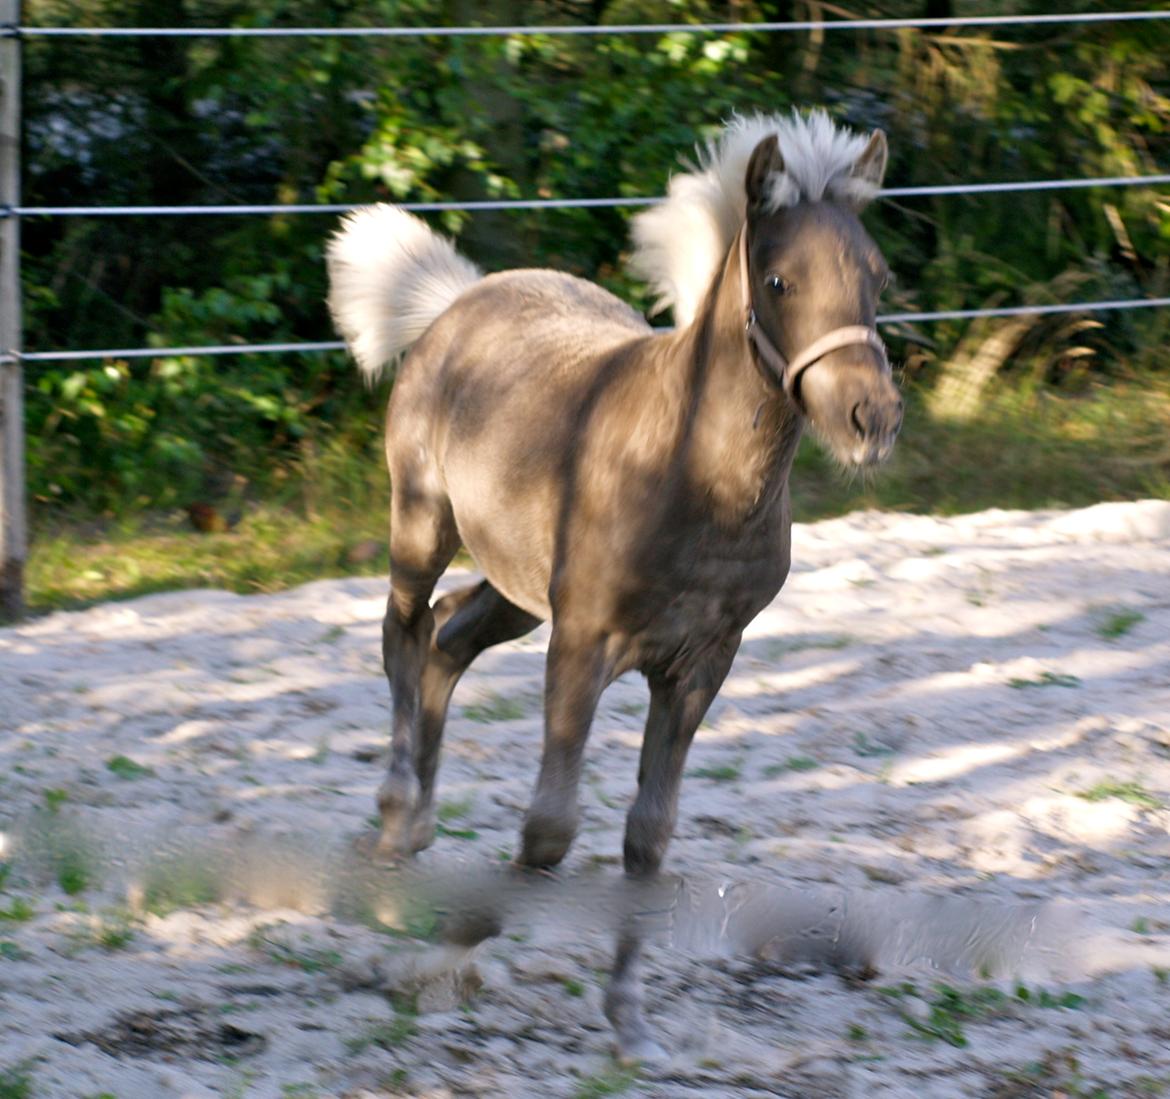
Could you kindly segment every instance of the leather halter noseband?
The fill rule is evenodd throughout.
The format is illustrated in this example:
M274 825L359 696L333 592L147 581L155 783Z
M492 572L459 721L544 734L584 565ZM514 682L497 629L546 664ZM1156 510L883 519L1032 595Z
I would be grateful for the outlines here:
M800 405L795 393L801 374L832 351L848 346L865 345L877 349L886 372L890 371L885 345L872 327L863 325L844 326L830 331L812 342L791 360L787 360L758 324L753 303L748 257L747 223L740 231L740 270L745 316L745 332L749 341L765 364L770 368L786 394Z

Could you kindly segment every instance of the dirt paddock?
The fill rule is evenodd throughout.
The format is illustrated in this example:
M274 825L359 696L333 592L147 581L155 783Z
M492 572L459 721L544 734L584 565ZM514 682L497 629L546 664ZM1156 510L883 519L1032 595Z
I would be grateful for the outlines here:
M388 716L379 650L384 580L324 581L272 596L186 591L51 616L0 632L0 1097L608 1096L1170 1096L1170 502L1144 501L1069 512L993 512L948 519L867 513L795 528L789 585L756 622L692 750L668 867L693 905L657 938L649 954L648 1010L672 1058L642 1071L615 1065L601 1008L625 810L632 798L647 691L631 676L605 694L587 752L580 835L558 880L516 887L502 933L469 950L440 941L451 904L351 853L372 813ZM440 776L441 834L418 871L445 886L504 881L537 765L544 631L483 655L456 693ZM786 955L780 930L804 897L875 938L876 973L863 979ZM752 942L736 934L734 898L758 899Z

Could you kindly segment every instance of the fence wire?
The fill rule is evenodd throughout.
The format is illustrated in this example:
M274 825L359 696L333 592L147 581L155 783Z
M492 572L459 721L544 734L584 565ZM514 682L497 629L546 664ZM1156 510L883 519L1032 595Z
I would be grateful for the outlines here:
M843 30L894 30L905 29L940 30L974 27L1071 25L1110 22L1164 21L1170 19L1170 10L966 16L925 18L871 18L742 23L738 22L515 26L323 27L306 28L288 27L61 27L9 26L0 28L0 36L31 38L42 37L225 37L239 38L324 37L344 38L597 36L608 35L653 34L800 32Z
M19 360L27 363L85 360L102 360L279 353L318 353L344 351L346 346L343 341L319 341L302 343L234 344L207 346L187 346L40 352L0 355L0 363ZM1170 306L1170 297L1138 299L1120 299L1072 303L998 307L975 309L893 313L876 317L876 325L885 326L995 317L1103 312L1131 309ZM668 328L658 328L658 332L667 332Z
M19 206L0 209L0 217L167 216L194 216L344 214L360 208L363 204L244 204L236 205L110 206ZM1115 187L1170 185L1170 173L1148 175L930 185L883 189L879 198L898 198L1028 192ZM659 204L665 200L659 196L631 196L625 197L527 199L503 199L396 203L401 208L414 212L491 211L590 208L641 207Z
M1134 11L965 16L939 18L806 20L791 22L510 26L336 27L220 27L198 28L136 27L70 27L0 26L0 37L40 38L59 37L95 38L192 37L244 38L311 37L357 38L597 36L601 35L705 33L760 33L844 30L947 30L975 27L1073 25L1112 22L1154 22L1170 20L1170 9ZM192 206L15 206L0 208L0 217L189 216L340 214L359 208L359 204L241 204ZM345 349L341 341L314 342L72 350L22 353L0 352L0 363L124 359L278 353L326 353ZM880 197L896 198L1026 192L1101 187L1170 185L1170 172L1151 175L933 185L884 189ZM878 325L901 325L980 318L1110 311L1170 305L1170 298L1152 298L890 314L878 317ZM650 206L664 201L661 197L632 196L626 197L527 199L401 203L403 209L419 212L613 208Z

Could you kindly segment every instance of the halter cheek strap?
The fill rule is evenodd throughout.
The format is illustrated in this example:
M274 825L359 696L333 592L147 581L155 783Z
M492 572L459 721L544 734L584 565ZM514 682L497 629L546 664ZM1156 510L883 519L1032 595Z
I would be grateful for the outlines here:
M860 345L870 346L879 352L883 366L888 372L889 366L885 345L872 327L863 325L844 326L830 331L812 342L791 360L786 359L757 322L752 296L748 258L747 224L740 232L740 269L744 306L746 336L759 357L773 373L786 394L795 400L795 392L802 373L829 353L844 347Z

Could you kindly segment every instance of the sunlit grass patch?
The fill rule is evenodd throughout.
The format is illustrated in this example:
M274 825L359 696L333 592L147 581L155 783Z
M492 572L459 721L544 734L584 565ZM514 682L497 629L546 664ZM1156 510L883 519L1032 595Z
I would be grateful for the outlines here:
M346 1040L345 1047L351 1053L359 1053L372 1047L393 1051L418 1033L417 1014L407 1006L396 1009L395 1016L390 1021L372 1023L359 1034Z
M1030 989L1022 984L1017 985L1012 994L992 986L980 986L962 989L944 984L936 985L929 997L919 992L912 982L877 989L880 993L895 1002L903 1002L911 998L924 999L929 1009L924 1015L899 1007L898 1014L914 1033L927 1040L938 1040L959 1048L967 1047L968 1040L964 1027L971 1022L1012 1015L1025 1007L1052 1009L1078 1009L1084 1005L1086 998L1074 992L1052 993L1044 989Z
M736 762L727 764L696 768L687 772L688 777L700 778L720 782L727 782L734 781L740 778L742 773L742 762Z
M98 913L84 916L68 931L70 953L96 947L106 952L113 952L125 948L135 937L136 925L131 912L123 909L111 909Z
M1170 470L1165 443L1170 434L1170 385L1162 373L1147 372L1074 392L1010 381L992 381L983 392L979 413L960 423L932 414L927 407L928 389L907 386L905 422L890 460L871 478L846 480L813 438L804 439L791 477L794 519L805 522L864 508L950 515L993 508L1020 509L1085 506L1102 501L1170 497Z
M0 1099L33 1099L34 1094L32 1078L26 1065L0 1066Z
M436 815L440 822L449 822L458 820L468 815L473 808L475 799L471 795L457 800L452 799L443 802L438 806Z
M154 775L153 769L148 766L141 764L126 756L119 754L107 759L105 764L106 769L118 777L127 780L134 780Z
M171 853L153 860L143 868L132 892L134 907L163 918L178 910L194 908L215 903L223 899L225 887L224 872L219 860L208 851L194 850Z
M1059 673L1045 670L1035 678L1015 677L1009 679L1008 686L1014 689L1021 689L1051 687L1074 688L1081 686L1081 680L1075 674Z
M100 525L89 521L59 521L55 527L38 529L31 548L27 574L30 605L34 611L77 607L111 599L130 598L162 591L210 587L245 593L270 592L325 577L386 574L385 517L375 509L336 507L312 516L274 504L260 504L228 532L204 534L190 528L185 515L133 516ZM384 547L372 556L356 550L374 542ZM325 641L337 641L338 633Z
M6 906L0 906L0 921L13 922L24 922L33 918L36 914L36 908L24 897L13 897Z
M1104 618L1099 622L1096 628L1098 635L1107 640L1115 640L1127 634L1137 625L1145 620L1145 615L1141 612L1131 608L1118 608L1108 612Z
M584 1078L573 1093L573 1099L603 1099L603 1097L621 1094L627 1091L638 1082L638 1072L636 1068L615 1066L607 1070Z
M794 518L805 522L863 508L951 514L988 508L1078 507L1105 500L1170 497L1170 465L1165 458L1165 439L1170 436L1170 386L1162 374L1149 372L1076 393L1031 385L992 382L985 391L980 414L959 424L931 415L923 387L908 387L905 425L890 461L873 477L847 479L811 438L802 443L792 478ZM239 522L228 531L196 532L184 511L150 514L132 510L101 518L53 511L44 506L33 517L34 536L26 572L31 609L43 611L184 588L211 587L241 592L270 592L326 577L386 574L386 477L374 443L357 445L342 441L306 456L268 483L259 502L245 502Z
M1120 782L1111 780L1103 780L1087 790L1078 792L1076 796L1091 802L1097 802L1112 798L1118 799L1142 808L1159 809L1164 806L1164 802L1148 791L1137 781Z
M894 748L868 736L865 732L858 731L853 736L852 747L855 754L862 757L879 757L891 755L895 752Z
M528 712L528 700L522 697L506 696L490 692L484 694L478 702L470 703L462 707L462 715L469 720L485 724L523 719Z
M468 840L475 840L479 838L479 832L472 828L453 828L439 821L436 825L436 834L443 836Z
M784 762L767 765L763 768L762 773L765 778L771 779L788 772L803 772L815 769L820 766L819 762L812 757L799 755L795 755L787 758Z
M272 962L300 970L306 973L315 973L335 968L342 963L343 957L340 952L323 948L310 944L300 944L293 941L292 933L281 923L256 926L248 937L248 946L261 953Z
M836 651L846 648L856 643L857 639L850 634L832 634L821 636L805 636L776 639L769 642L765 648L765 655L768 660L778 660L786 655L815 650Z

